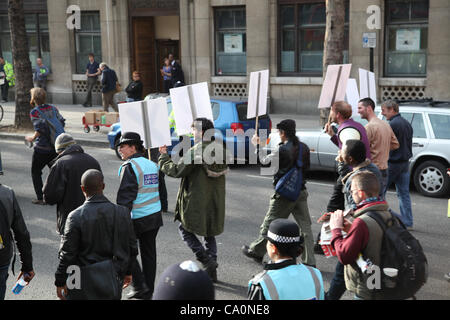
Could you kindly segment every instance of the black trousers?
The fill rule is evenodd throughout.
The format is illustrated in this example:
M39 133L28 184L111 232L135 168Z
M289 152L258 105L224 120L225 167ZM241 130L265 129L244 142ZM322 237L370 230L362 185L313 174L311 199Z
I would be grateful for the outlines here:
M143 291L148 288L150 294L153 294L154 289L154 285L156 274L157 261L156 248L156 239L159 229L160 228L150 230L140 234L136 234L137 239L139 243L139 247L142 264L142 270L137 260L135 260L134 265L132 272L132 285L136 291Z
M5 79L5 84L4 84L0 86L1 88L1 94L2 100L8 101L8 90L9 86L7 81Z
M54 152L50 153L39 153L35 151L33 152L31 172L33 184L38 201L39 200L43 200L43 191L42 193L43 186L42 175L42 171L45 166L51 167L51 163L53 159L58 155Z
M160 200L163 213L168 211L168 195L166 186L165 181L165 174L161 171L159 171L159 190Z
M163 88L164 92L162 93L169 93L171 88L173 88L172 81L173 80L164 80L163 83L164 88L163 86Z

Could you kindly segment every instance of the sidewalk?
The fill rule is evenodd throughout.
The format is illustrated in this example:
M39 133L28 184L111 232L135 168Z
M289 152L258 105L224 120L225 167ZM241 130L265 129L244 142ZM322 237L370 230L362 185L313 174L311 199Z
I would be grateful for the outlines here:
M90 133L85 133L82 121L85 112L93 110L102 110L102 106L95 106L91 108L85 108L80 105L56 105L62 115L66 120L66 124L65 131L71 134L80 145L85 146L104 148L110 148L107 136L111 129L107 127L101 126L99 132L94 132L91 127ZM320 130L319 120L318 116L291 114L271 114L270 117L272 121L273 129L276 129L276 125L284 119L292 119L296 121L297 126L297 130ZM14 118L15 106L14 102L2 103L4 111L4 115L3 119L0 123L0 128L14 124ZM0 140L5 139L11 139L23 141L25 136L25 133L14 133L0 132ZM31 130L29 134L33 133Z

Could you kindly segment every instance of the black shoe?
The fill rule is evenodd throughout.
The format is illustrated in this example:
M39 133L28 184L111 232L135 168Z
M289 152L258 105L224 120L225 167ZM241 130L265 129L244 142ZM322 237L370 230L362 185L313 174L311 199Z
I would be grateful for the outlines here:
M91 107L87 104L86 103L82 104L82 106L86 108Z
M213 259L211 258L205 263L202 262L203 267L204 269L207 273L210 278L213 282L217 282L217 270L218 266L217 262Z
M262 263L263 259L263 257L261 257L257 256L254 252L250 250L248 246L244 245L242 248L242 251L244 255L248 257L253 259L254 260L259 263Z
M134 290L127 294L127 298L130 299L148 300L152 299L151 298L151 295L149 290L142 290L136 291Z
M314 246L314 253L320 255L324 255L324 253L320 244L316 243Z

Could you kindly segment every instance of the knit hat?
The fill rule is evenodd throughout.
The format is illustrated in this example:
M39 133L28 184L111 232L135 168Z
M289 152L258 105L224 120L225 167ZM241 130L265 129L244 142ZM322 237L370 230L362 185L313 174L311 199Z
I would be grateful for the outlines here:
M68 147L71 145L76 144L75 139L74 141L73 137L66 133L63 133L58 136L55 141L55 149L57 153L61 153L62 152Z
M172 265L165 270L161 276L153 294L153 300L215 300L215 293L213 284L208 274L204 271L193 261L185 261L185 262Z
M296 123L295 121L290 119L287 119L282 121L278 124L277 125L277 129L285 131L288 136L295 136L296 132Z

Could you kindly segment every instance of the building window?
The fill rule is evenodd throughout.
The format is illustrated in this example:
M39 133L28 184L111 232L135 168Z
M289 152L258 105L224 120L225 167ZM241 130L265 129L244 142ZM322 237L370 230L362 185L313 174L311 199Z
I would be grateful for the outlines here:
M100 16L99 12L81 12L81 29L75 31L76 55L76 61L77 63L76 70L78 74L85 74L88 61L88 55L92 52L95 56L95 60L100 63L102 58L101 41L101 37Z
M429 0L386 0L386 20L385 37L386 41L385 46L385 76L406 76L425 77L426 73L428 36L428 24Z
M44 64L51 70L51 64L50 47L48 23L48 18L47 14L25 14L25 23L28 40L29 50L29 57L33 67L36 65L36 60L39 56L42 58ZM13 62L12 55L10 30L8 15L0 15L0 54L4 56L4 58L10 62Z
M216 62L216 75L224 75L228 76L237 75L239 76L246 75L247 70L246 41L246 14L245 7L235 7L231 8L215 8L215 14Z
M322 76L323 72L323 58L324 42L326 26L326 6L324 1L317 1L315 4L310 1L298 0L279 0L279 74L289 76L305 75ZM344 51L344 63L348 62L349 33L348 29L349 11L349 6L346 2L345 28Z

